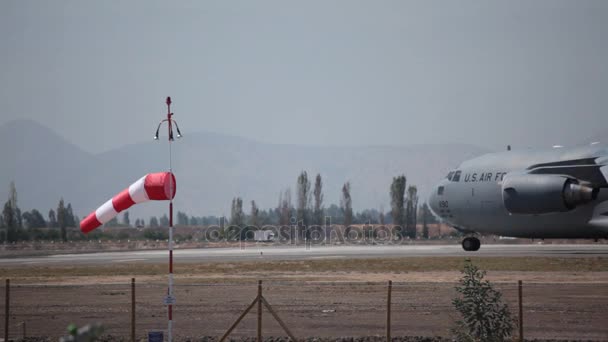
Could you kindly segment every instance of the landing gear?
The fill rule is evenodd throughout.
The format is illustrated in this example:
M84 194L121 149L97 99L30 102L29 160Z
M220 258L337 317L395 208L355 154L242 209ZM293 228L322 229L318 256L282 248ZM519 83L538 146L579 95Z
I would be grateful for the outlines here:
M466 237L462 242L462 246L465 251L478 251L480 247L481 244L479 239L475 237Z

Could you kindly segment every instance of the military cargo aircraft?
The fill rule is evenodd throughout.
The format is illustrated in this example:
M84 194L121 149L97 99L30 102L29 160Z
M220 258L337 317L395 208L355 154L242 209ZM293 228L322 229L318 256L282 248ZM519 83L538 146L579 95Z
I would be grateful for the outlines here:
M465 251L477 251L480 247L480 241L475 235L479 233L511 237L531 238L594 239L608 238L608 144L593 143L589 145L569 148L558 146L545 150L510 150L487 154L464 162L457 168L451 171L432 191L427 202L434 214L456 229L466 234L461 244Z

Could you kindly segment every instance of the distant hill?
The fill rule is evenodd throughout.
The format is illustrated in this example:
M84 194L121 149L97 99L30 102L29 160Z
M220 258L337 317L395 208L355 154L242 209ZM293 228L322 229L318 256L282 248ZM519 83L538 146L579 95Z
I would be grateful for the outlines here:
M407 176L408 183L417 185L422 196L451 169L464 160L488 152L479 147L459 144L441 145L338 147L283 145L269 144L241 138L206 132L182 132L186 135L173 145L173 166L178 185L176 208L191 215L229 214L230 202L234 196L241 196L249 208L249 200L255 200L262 209L277 206L279 192L290 186L293 195L297 176L301 170L306 170L311 178L320 172L324 182L325 204L338 203L341 185L346 181L351 181L354 209L390 207L389 188L393 176L403 173ZM70 143L49 129L33 121L17 120L0 126L0 200L7 198L10 180L16 181L21 210L39 209L45 215L51 207L55 208L60 197L72 203L76 214L82 217L135 180L147 173L166 170L168 165L167 141L153 141L125 146L99 154L91 154ZM131 211L131 219L166 213L165 206L160 204L145 204Z

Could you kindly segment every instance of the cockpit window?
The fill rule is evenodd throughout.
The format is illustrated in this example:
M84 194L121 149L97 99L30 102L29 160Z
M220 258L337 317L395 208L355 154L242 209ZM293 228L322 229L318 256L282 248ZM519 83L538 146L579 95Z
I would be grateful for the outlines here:
M443 195L444 191L444 186L439 186L437 190L437 195Z
M451 181L455 182L459 182L460 181L461 171L459 170L455 172L452 177Z
M454 171L450 171L447 176L447 179L451 181L452 179L453 173L454 175Z

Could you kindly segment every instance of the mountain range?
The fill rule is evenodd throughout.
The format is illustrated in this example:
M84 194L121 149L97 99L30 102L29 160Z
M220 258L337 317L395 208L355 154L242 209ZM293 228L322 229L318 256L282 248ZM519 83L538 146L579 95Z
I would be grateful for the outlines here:
M321 173L324 185L325 205L339 202L341 188L345 181L350 181L354 209L379 208L390 210L389 189L393 176L406 174L408 185L417 185L421 199L451 169L464 160L488 152L484 148L461 144L446 144L399 146L305 146L273 144L242 138L208 132L181 132L186 135L172 144L172 166L177 179L176 209L195 216L229 214L232 197L241 196L247 205L253 199L262 208L276 207L280 191L290 188L295 203L295 184L299 173L305 169L313 182L316 174ZM73 204L75 214L82 218L131 183L147 173L167 170L169 165L168 146L167 141L150 141L124 146L96 154L85 151L48 128L33 121L17 120L0 125L0 198L8 198L9 182L14 181L17 187L19 204L23 212L35 208L46 216L50 208L56 208L60 197ZM132 221L137 217L147 218L152 215L161 216L167 211L163 203L147 203L130 210Z

